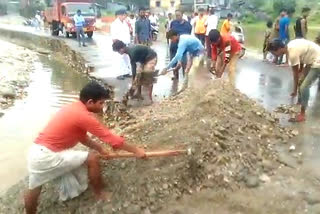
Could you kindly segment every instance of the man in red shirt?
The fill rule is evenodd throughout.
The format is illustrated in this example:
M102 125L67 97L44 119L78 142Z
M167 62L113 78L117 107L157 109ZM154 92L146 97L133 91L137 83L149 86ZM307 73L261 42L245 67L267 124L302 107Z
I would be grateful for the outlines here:
M223 74L225 69L228 64L229 74L229 79L230 83L234 85L235 83L235 71L237 62L239 58L239 53L241 49L241 46L237 40L232 36L228 34L224 35L220 35L220 33L218 30L214 29L209 32L209 39L211 43L212 51L212 56L211 54L212 62L212 68L216 71L216 75L220 78Z
M45 128L36 139L29 152L28 160L29 182L29 188L24 196L26 212L28 214L35 214L37 209L37 203L41 190L42 185L57 178L61 182L62 186L66 184L73 187L68 191L68 188L60 188L60 199L65 200L69 198L73 198L81 194L88 187L88 179L97 198L105 200L110 198L109 194L103 191L103 185L99 163L100 155L108 156L108 152L103 145L92 140L87 134L88 131L93 135L97 136L101 141L110 145L115 149L119 149L134 153L139 158L145 158L145 150L126 144L124 138L113 134L96 119L93 113L97 113L102 111L105 100L109 98L109 92L97 83L93 82L86 85L80 92L80 101L67 105L57 112ZM79 142L93 150L87 151L71 150ZM79 168L84 168L85 171L80 171Z

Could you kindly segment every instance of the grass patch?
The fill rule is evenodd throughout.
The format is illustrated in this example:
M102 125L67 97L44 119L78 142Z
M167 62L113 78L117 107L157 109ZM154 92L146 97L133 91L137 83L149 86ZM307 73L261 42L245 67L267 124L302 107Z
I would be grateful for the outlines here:
M245 45L249 48L257 50L261 50L263 45L264 38L264 34L266 27L266 26L265 22L257 22L259 23L249 24L242 24L243 30L244 28L245 40ZM308 40L314 41L316 37L319 33L320 31L320 27L318 26L311 25L310 27L309 25L309 31L307 36ZM294 23L291 23L290 28L290 38L293 39L295 38L294 33L294 28L293 30Z

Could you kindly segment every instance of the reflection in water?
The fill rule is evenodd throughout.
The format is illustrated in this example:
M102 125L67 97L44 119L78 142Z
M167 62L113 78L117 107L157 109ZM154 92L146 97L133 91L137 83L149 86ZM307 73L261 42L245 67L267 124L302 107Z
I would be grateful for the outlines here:
M78 73L71 71L60 63L55 61L51 61L46 58L42 58L34 63L36 71L30 76L32 81L29 87L27 88L28 96L22 100L17 100L14 106L6 111L4 116L0 120L0 144L2 152L0 156L0 175L1 179L0 188L0 192L4 190L15 183L26 175L26 156L28 148L38 134L43 128L54 113L64 104L72 102L78 98L79 90L89 81L86 77Z

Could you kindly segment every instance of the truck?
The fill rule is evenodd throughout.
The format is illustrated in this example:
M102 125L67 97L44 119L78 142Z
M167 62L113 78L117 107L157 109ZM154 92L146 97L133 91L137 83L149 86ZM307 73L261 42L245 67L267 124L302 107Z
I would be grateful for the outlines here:
M93 0L52 0L44 12L44 21L50 26L51 34L54 36L58 36L60 32L67 38L71 35L76 38L76 30L73 19L74 16L77 12L77 10L81 10L81 12L85 19L85 23L84 30L85 34L90 38L92 38L95 27L96 18L95 17L95 8Z

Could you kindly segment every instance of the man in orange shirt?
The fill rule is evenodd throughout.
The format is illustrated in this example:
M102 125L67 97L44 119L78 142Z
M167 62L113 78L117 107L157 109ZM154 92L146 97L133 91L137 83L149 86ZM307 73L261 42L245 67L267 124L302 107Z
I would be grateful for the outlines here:
M196 18L194 26L195 30L195 36L200 40L203 45L205 45L205 40L206 28L206 24L207 16L205 16L204 11L205 13L204 9L199 9L199 16Z
M230 12L227 16L227 18L223 23L221 27L220 34L223 35L230 34L231 29L232 25L231 20L233 16Z
M76 197L88 188L88 178L97 199L108 200L111 196L103 190L103 185L99 163L100 155L108 157L108 153L103 145L92 140L87 134L87 131L96 136L102 141L110 145L115 149L119 149L134 153L140 158L145 158L145 150L126 144L124 138L113 134L96 119L93 113L97 113L102 111L105 100L109 98L109 91L105 89L97 83L93 82L86 85L80 92L80 101L67 105L57 112L45 128L36 139L29 152L28 160L29 182L29 189L24 195L26 214L35 214L37 209L37 204L38 198L41 192L41 186L50 181L57 179L60 183L60 199L63 200ZM77 151L71 149L79 142L93 150L90 151Z
M212 66L215 71L216 69L216 75L220 78L223 74L226 67L228 64L229 71L228 76L229 74L229 79L230 83L234 85L235 83L235 71L237 62L239 58L239 53L241 49L241 46L237 40L232 36L227 34L228 35L220 35L220 33L218 30L214 29L209 32L209 39L211 43L212 53L211 51L212 63L213 61Z

